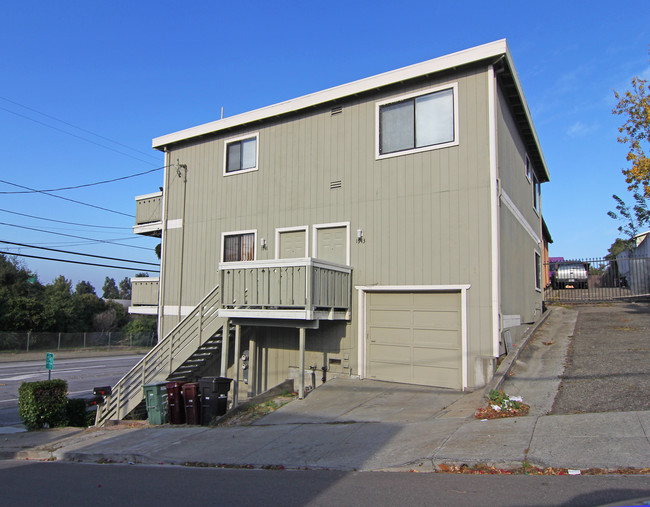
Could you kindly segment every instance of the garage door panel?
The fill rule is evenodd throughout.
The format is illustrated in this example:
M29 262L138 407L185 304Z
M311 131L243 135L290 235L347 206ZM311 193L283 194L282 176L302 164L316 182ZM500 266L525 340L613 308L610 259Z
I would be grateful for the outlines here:
M371 353L369 357L370 361L379 361L391 363L397 363L401 362L410 363L412 358L411 353L412 355L411 347L407 346L402 346L378 344L375 344L371 349Z
M430 330L414 329L413 332L413 340L412 338L413 345L425 345L433 347L452 348L458 348L458 332L450 330Z
M416 327L427 327L433 329L444 329L457 330L459 327L459 316L457 311L431 311L413 310L413 325Z
M380 310L372 309L370 312L370 322L372 322L374 327L381 326L410 326L412 318L410 311L398 310L388 310L390 309Z
M372 378L392 381L460 389L462 385L461 354L461 302L460 293L421 293L394 292L390 293L368 293L366 318L367 374Z
M445 388L458 388L461 381L459 369L443 368L435 368L419 366L413 366L413 375L414 383L432 385Z
M370 378L375 378L388 381L408 383L412 383L411 379L412 377L412 367L408 365L396 363L383 363L381 362L377 363L369 362L369 374ZM376 375L373 372L381 372Z
M413 341L410 333L403 328L372 328L369 333L369 340L373 343L384 343L382 344L391 343L401 345L411 346Z

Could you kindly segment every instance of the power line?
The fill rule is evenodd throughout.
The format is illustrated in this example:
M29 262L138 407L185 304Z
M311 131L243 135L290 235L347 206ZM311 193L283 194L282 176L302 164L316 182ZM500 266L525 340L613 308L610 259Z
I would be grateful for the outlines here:
M33 230L33 231L62 236L86 240L94 242L111 244L133 248L145 250L151 250L145 247L140 247L133 245L127 245L119 243L114 242L109 240L102 240L96 239L73 235L62 233L53 232L35 228L0 222L0 225L4 225L21 229Z
M159 270L155 270L145 269L137 267L117 266L94 263L90 263L86 262L69 260L59 259L52 258L25 254L18 254L1 251L0 250L0 254L24 257L68 263L80 265L85 265L111 268L138 271L159 273Z
M130 227L124 227L106 226L80 223L64 221L41 217L8 210L0 208L0 211L12 214L40 220L48 221L70 225L74 225L86 227L102 228L107 229L114 229L123 230L130 229ZM0 192L1 193L11 193L9 192Z
M26 194L30 193L51 192L83 188L93 186L110 183L127 179L151 173L152 172L161 170L165 168L165 166L157 168L142 172L118 178L91 183L74 186L63 187L59 188L52 189L34 190L12 191L0 191L0 194Z
M124 152L89 139L72 133L66 130L54 126L4 107L0 106L0 109L15 115L52 129L66 134L76 138L126 156L145 163L152 164L152 162L139 158L129 153ZM123 147L127 149L144 155L151 158L157 158L150 154L136 149L106 137L74 125L29 107L10 100L0 96L1 99L37 113L81 131L92 135Z
M43 250L80 256L104 259L111 260L149 265L159 267L159 263L154 263L129 259L116 258L112 257L98 255L88 254L57 249L37 246L26 244L2 240L0 240L0 244L1 243Z
M134 218L134 215L127 214L122 212L98 206L80 201L75 200L49 193L47 191L37 190L32 188L17 184L4 180L0 180L0 183L5 183L17 187L22 188L60 199L90 207L133 218Z

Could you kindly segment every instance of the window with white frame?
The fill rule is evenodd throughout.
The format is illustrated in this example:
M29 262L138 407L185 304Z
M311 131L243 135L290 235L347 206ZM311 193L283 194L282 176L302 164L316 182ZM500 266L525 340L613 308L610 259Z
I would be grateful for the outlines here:
M254 134L227 140L225 141L224 158L224 175L226 175L257 170L258 150L258 134Z
M222 249L222 258L223 262L229 262L250 261L255 260L255 232L243 232L245 233L227 234L223 234Z
M535 252L535 287L537 290L541 290L542 284L542 270L541 255L537 252Z
M533 194L533 206L536 212L539 214L540 210L541 188L541 186L537 177L534 173L533 175L533 184L532 188Z
M525 173L528 180L531 181L532 169L531 163L529 158L527 154L525 157Z
M424 93L413 94L378 103L378 157L390 156L444 147L457 144L457 84L448 87L440 88Z

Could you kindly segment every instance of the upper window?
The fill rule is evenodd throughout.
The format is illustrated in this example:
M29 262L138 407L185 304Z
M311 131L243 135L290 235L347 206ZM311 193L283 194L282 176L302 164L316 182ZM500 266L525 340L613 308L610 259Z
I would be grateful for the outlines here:
M224 171L224 175L227 175L238 172L245 172L257 170L258 148L258 134L254 134L225 141Z
M541 186L538 179L536 175L533 174L533 206L536 212L539 214L540 210L541 190Z
M529 158L527 154L525 157L525 173L528 180L531 181L532 169L531 163Z
M223 237L223 255L222 253L223 262L229 262L250 261L255 260L255 232L242 232L244 233L228 234L224 234Z
M541 291L542 283L542 268L541 257L539 253L535 251L535 288Z
M453 86L435 90L424 94L414 94L383 102L378 104L378 156L392 156L410 152L423 151L457 144L457 84Z

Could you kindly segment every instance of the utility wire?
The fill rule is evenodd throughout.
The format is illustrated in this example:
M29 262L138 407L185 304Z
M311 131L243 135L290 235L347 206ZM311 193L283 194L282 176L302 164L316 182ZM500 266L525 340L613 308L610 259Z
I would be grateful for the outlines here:
M26 229L50 234L86 240L94 242L111 244L133 248L145 250L150 250L150 248L136 246L134 245L127 245L119 243L114 242L109 240L104 240L96 239L73 235L63 233L59 233L40 229L1 222L0 221L0 225L3 225L22 229Z
M143 264L159 267L159 263L154 263L129 259L125 259L105 256L81 253L51 248L43 247L20 243L2 240L0 240L0 243L25 247L62 253L86 257L90 257L125 262Z
M75 203L113 213L129 217L134 219L134 215L129 214L114 210L98 206L80 201L75 200L53 194L46 191L38 190L32 188L17 184L4 180L0 179L0 183L5 183L17 187L44 194L53 197Z
M86 227L90 227L108 229L126 230L132 228L128 227L105 226L99 225L87 224L72 222L58 220L26 214L18 212L8 210L0 208L0 211L12 214L40 220L48 221L70 225L74 225ZM1 193L12 193L10 192L0 192Z
M4 107L0 106L2 110L52 129L66 134L76 138L120 154L148 164L154 165L152 161L144 160L131 154L105 145L54 126L38 120ZM133 151L144 153L117 142L67 123L42 113L39 113L68 125L96 136L100 138L104 139ZM145 153L149 157L154 158L153 156Z
M93 186L110 183L127 179L151 173L152 172L161 170L165 168L165 166L157 168L142 172L118 178L91 183L74 186L63 187L59 188L52 189L34 190L12 191L0 191L0 194L26 194L30 193L51 192L83 188Z
M136 267L118 266L86 262L70 260L59 259L25 254L17 254L1 251L0 250L0 254L23 257L39 259L48 260L59 262L70 263L80 265L85 265L111 268L148 272L154 272L159 273L159 270L144 269L142 268Z

